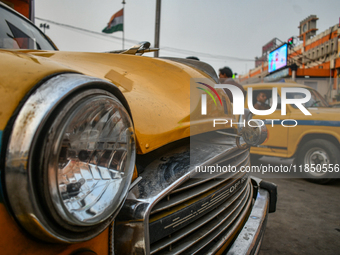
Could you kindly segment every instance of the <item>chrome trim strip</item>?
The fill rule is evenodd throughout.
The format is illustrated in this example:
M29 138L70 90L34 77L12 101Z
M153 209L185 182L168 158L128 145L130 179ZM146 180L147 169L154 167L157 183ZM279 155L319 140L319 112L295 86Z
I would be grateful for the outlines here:
M223 173L212 175L208 175L203 178L199 178L191 179L182 185L171 192L170 195L184 190L201 184L215 178L225 178L222 176L226 174L222 172ZM248 150L245 150L241 151L237 151L228 156L224 159L220 161L215 163L216 164L221 164L229 160L237 161L237 166L241 164L246 160L247 160L247 164L249 164L250 159ZM241 154L245 154L243 155L242 155L241 159L235 160L234 159L241 155ZM230 165L234 165L234 162L230 162Z
M234 173L233 175L226 179L222 179L220 178L212 181L208 183L204 183L201 185L194 188L187 192L178 195L172 198L168 201L163 200L156 204L152 211L151 210L151 215L153 214L169 208L176 205L180 204L195 197L204 193L212 189L217 186L222 184L226 181L225 185L227 185L233 181L232 179L235 178L242 178L245 174L246 173L242 173L238 172L239 173Z
M254 253L252 254L255 255L259 254L259 253L263 239L263 235L260 240Z
M74 92L79 90L88 88L94 84L99 88L99 85L114 87L114 85L103 80L79 74L69 73L56 76L48 80L39 87L28 99L20 111L14 123L10 138L8 143L5 164L5 189L11 208L14 213L15 217L19 222L29 233L42 240L50 242L62 242L67 243L84 241L92 238L98 234L95 230L90 235L81 238L75 237L71 240L66 238L58 233L51 227L50 220L46 216L44 211L37 197L35 182L39 181L33 178L30 169L30 165L33 160L31 154L32 150L35 146L36 140L42 130L45 123L53 111L63 100ZM111 219L106 225L101 227L103 231L113 219ZM107 94L113 96L108 91Z
M241 189L248 184L248 174L239 179L236 179L228 185L220 185L223 186L211 193L207 196L203 197L194 203L183 204L184 208L181 210L175 210L172 214L160 219L154 221L154 217L150 217L149 221L150 221L149 227L150 231L150 242L153 243L167 236L175 233L175 232L191 223L196 221L205 214L210 212L214 210L231 197L236 189ZM164 230L157 233L157 231L163 229ZM163 215L166 213L161 213L159 214ZM216 221L214 225L218 225ZM229 215L225 215L226 218ZM156 217L160 215L155 215Z
M212 165L236 150L235 139L223 136L224 141L229 140L230 144L218 144L209 142L203 134L200 142L191 143L191 146L185 146L172 151L151 163L144 171L141 175L144 178L130 191L126 201L115 221L115 233L120 233L115 235L115 248L117 253L134 254L144 254L146 255L150 253L149 226L149 217L152 207L160 200L170 192L196 174L195 171L195 166L206 165ZM195 158L191 157L189 165L182 165L175 171L176 166L185 158L189 157L190 149L195 150ZM161 167L165 164L169 166L165 169ZM161 160L166 156L167 160Z
M237 238L234 242L227 254L228 255L252 255L259 251L259 246L261 243L264 233L268 213L269 203L269 194L266 190L259 188L258 191L256 200L248 220L241 231Z
M224 237L225 237L224 243L226 242L237 229L237 228L245 217L251 206L253 193L252 185L249 185L248 188L248 194L247 192L248 197L243 200L241 205L237 208L235 212L234 211L230 220L226 221L215 229L214 231L203 240L201 244L200 243L195 245L192 250L186 251L190 254L195 254L199 252L215 239L220 237L222 233L223 232L227 230L227 232Z
M132 189L133 189L134 186L138 184L138 181L139 183L142 179L142 177L140 176L138 177L130 184L129 191Z
M111 223L109 227L109 251L108 255L115 255L114 250L114 223Z
M179 240L183 238L197 229L201 227L211 220L212 220L224 211L228 209L231 209L230 206L234 202L239 199L242 200L249 195L249 185L245 185L242 189L235 193L233 197L230 198L216 209L205 215L196 221L192 223L184 228L174 233L170 238L156 242L157 243L151 245L151 254L152 254Z

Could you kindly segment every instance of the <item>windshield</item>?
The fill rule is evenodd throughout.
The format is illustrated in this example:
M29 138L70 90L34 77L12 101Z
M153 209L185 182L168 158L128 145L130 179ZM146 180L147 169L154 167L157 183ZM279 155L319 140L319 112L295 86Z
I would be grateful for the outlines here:
M7 49L26 49L49 50L55 50L55 49L48 39L45 37L43 33L32 24L28 22L20 16L13 13L0 5L0 48Z
M311 94L311 98L308 102L303 104L306 108L315 107L329 107L328 103L325 100L317 91L309 89L309 90ZM296 99L305 98L305 94L296 92L291 92L286 94L288 100L289 99ZM295 108L297 108L297 106L295 105L291 105Z

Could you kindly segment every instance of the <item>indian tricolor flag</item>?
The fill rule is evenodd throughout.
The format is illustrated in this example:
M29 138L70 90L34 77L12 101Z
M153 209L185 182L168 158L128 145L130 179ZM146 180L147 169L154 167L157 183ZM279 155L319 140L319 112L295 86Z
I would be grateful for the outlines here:
M123 31L123 10L125 9L122 9L113 15L108 23L107 27L102 30L103 33L111 33L119 31Z

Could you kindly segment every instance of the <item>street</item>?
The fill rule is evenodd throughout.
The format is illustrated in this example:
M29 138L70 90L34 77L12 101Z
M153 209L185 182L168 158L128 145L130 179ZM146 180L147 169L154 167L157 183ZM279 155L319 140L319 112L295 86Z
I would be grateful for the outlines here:
M266 175L258 176L267 181L276 183L278 187L278 196L277 209L275 213L269 214L265 235L261 246L260 255L287 254L311 255L330 254L328 255L340 254L340 205L339 201L340 187L340 180L337 180L330 184L326 185L315 184L299 178L281 178L286 176L279 174L274 179L272 175L268 179ZM262 157L258 163L277 165L282 164L290 164L292 160L267 157Z

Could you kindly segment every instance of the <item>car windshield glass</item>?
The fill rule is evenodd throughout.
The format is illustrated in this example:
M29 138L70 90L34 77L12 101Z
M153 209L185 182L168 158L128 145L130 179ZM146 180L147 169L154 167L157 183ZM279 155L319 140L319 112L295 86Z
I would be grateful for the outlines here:
M309 89L309 90L311 94L311 99L307 102L303 104L306 108L315 107L329 107L328 103L325 100L317 91ZM305 94L303 93L294 92L294 93L291 92L286 94L287 99L294 99L305 98ZM295 105L291 105L295 108L297 108L297 106Z
M26 49L49 50L55 50L53 46L39 30L32 24L27 21L21 17L15 14L0 6L0 48L9 49Z

